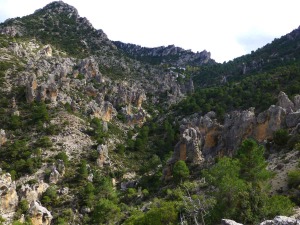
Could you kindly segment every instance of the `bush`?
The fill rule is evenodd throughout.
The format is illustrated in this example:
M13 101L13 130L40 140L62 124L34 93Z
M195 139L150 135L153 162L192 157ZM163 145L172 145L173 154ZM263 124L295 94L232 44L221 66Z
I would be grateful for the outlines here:
M59 152L55 157L55 159L58 159L63 160L63 161L66 167L67 164L68 166L69 161L68 156L65 152Z
M173 169L173 177L175 181L176 182L180 182L187 179L189 176L189 170L185 162L181 160L180 160L176 162Z
M120 219L122 214L120 209L116 204L111 201L107 199L100 199L96 206L95 207L91 215L92 224L117 224Z
M289 139L287 143L288 148L291 150L295 148L298 143L300 143L300 135L298 134L296 135L295 135L290 138Z
M300 170L292 170L288 172L288 183L289 187L294 188L298 188L300 184Z
M276 195L269 198L269 199L266 205L265 209L267 212L267 216L270 218L272 218L276 216L277 215L286 215L288 216L292 214L294 205L288 197Z
M52 147L53 144L52 143L49 137L45 136L42 137L36 141L35 146L38 147L42 147L46 148L48 147Z
M273 133L273 137L274 143L280 146L282 146L286 145L289 139L289 135L287 130L283 129L280 129L278 130Z
M35 123L39 121L42 122L48 122L49 120L49 116L47 108L45 103L38 103L35 105L33 105L32 110L32 122Z

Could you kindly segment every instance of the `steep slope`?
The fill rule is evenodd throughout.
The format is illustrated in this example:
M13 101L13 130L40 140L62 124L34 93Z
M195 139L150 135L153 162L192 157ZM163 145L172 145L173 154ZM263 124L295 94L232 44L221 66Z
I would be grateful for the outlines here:
M204 86L218 85L224 83L234 81L239 81L245 78L245 77L254 75L260 73L268 72L272 70L277 67L285 66L293 64L299 61L300 55L299 56L300 36L300 28L297 28L290 33L283 36L279 38L276 38L273 42L266 45L251 53L237 58L228 62L222 64L218 64L207 66L202 67L199 71L194 74L194 80L197 85Z
M0 33L15 36L20 36L33 38L34 37L44 43L51 44L58 47L63 50L64 50L73 55L86 56L96 52L104 54L110 51L116 54L115 47L108 39L105 33L101 30L96 30L88 20L79 16L78 11L73 7L61 1L57 1L49 4L43 8L35 11L35 13L21 18L9 19L2 24Z

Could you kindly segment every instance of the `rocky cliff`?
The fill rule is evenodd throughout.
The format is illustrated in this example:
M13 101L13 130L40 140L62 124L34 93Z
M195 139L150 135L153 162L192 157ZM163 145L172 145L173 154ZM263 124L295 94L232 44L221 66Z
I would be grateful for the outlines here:
M185 50L179 47L173 45L156 47L157 48L152 48L142 47L138 45L130 44L123 43L119 41L113 42L116 46L127 54L131 57L150 63L157 64L166 64L172 66L180 67L184 67L187 65L200 66L206 64L213 64L216 62L211 58L211 54L205 50L200 52L195 53L190 50Z
M215 117L217 115L213 112L210 112L203 116L200 116L196 114L182 120L180 127L180 142L176 144L172 158L167 162L168 168L165 172L166 176L169 174L173 164L179 160L183 160L189 163L200 165L205 161L213 160L217 156L233 156L244 139L249 138L254 139L263 144L272 141L274 132L280 129L289 129L290 133L298 133L298 127L300 122L300 118L298 100L300 96L297 94L292 102L284 92L280 92L278 96L278 103L275 105L271 105L268 110L262 112L256 115L253 108L242 111L234 111L225 115L224 122L220 123Z

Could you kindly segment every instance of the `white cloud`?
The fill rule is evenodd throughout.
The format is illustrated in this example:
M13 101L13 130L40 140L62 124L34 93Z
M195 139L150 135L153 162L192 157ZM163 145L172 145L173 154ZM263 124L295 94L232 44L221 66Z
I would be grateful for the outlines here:
M187 0L183 1L177 0L154 0L150 1L142 0L84 0L65 0L65 2L76 7L80 15L88 18L97 29L103 29L110 39L133 43L151 47L171 44L195 51L201 51L204 49L211 52L213 58L220 62L232 59L264 45L276 37L279 37L291 31L300 25L300 15L298 11L300 4L300 0L288 0L284 1L280 0L209 0ZM0 0L0 20L2 21L9 17L21 16L32 13L37 9L42 7L52 0Z

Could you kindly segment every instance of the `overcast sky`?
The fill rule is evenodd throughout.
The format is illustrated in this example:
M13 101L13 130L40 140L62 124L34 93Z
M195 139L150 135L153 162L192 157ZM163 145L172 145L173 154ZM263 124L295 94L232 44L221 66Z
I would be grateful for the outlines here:
M93 24L95 28L103 30L111 40L119 40L123 42L137 44L148 47L154 47L173 44L177 46L195 51L201 51L205 49L211 53L212 58L219 62L227 61L257 49L272 41L274 38L279 37L297 28L300 24L300 0L183 0L65 0L64 2L76 7L81 17L87 17L89 21ZM27 15L33 13L36 9L40 8L53 1L49 0L0 0L0 23L9 18Z

